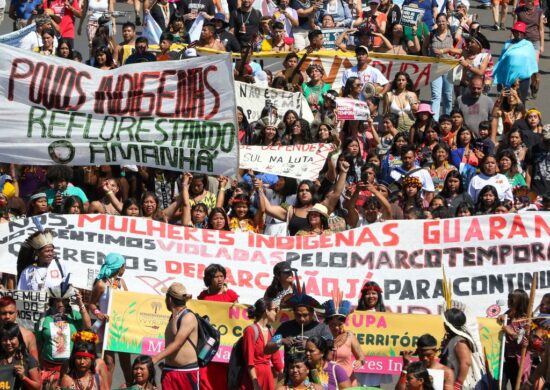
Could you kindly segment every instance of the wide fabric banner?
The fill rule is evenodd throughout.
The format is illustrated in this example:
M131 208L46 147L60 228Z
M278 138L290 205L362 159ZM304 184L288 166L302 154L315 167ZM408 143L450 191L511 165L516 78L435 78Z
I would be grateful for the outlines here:
M405 55L397 55L385 53L369 53L370 65L380 70L391 83L397 72L407 72L413 81L415 90L428 86L433 80L447 73L459 64L458 60L450 59L440 59L432 57ZM332 89L338 90L343 87L341 82L344 71L357 64L354 51L343 52L339 50L322 50L308 55L301 68L302 72L306 70L310 63L315 63L321 65L326 73L323 80L331 85ZM269 70L275 73L283 69L282 63L288 52L257 52L252 55L253 60L261 64L264 70ZM222 53L218 51L206 48L196 48L202 57ZM132 45L123 45L124 56L125 60L132 52L134 48ZM184 49L185 45L173 44L170 49L177 51ZM158 46L152 45L150 50L158 50ZM301 58L305 51L297 53ZM232 56L236 58L240 55L236 54Z
M316 180L326 161L328 155L335 147L331 144L309 144L305 145L273 146L258 146L240 145L239 169L252 169L256 171L261 172L304 180Z
M32 291L6 290L0 290L0 297L8 296L13 298L16 302L17 312L17 322L21 325L29 329L34 329L35 323L39 321L41 317L46 311L48 302L48 295L46 292Z
M355 334L366 356L366 364L358 371L385 374L399 374L402 369L401 351L415 350L417 338L426 333L433 335L440 343L445 334L442 316L367 312L363 311L356 311L349 316L346 323L346 328ZM164 348L164 332L171 314L166 309L163 295L152 295L137 293L114 291L111 297L109 314L110 318L109 325L106 329L107 335L106 349L137 354L156 355ZM253 323L248 319L246 305L192 300L188 304L188 308L202 315L208 315L211 322L219 331L221 335L220 347L214 361L228 362L232 347L247 326ZM494 375L498 376L501 343L499 337L500 327L495 319L478 318L480 339L484 348L488 363ZM292 311L284 311L278 316L279 323L292 318Z
M175 281L181 281L196 296L203 288L204 267L217 262L227 268L227 284L241 296L240 302L255 303L272 281L272 268L278 261L288 260L296 267L307 292L321 301L330 299L335 288L341 290L346 298L356 303L365 280L373 280L380 284L387 309L394 312L435 314L440 312L443 297L442 266L451 282L453 296L472 308L476 316L496 316L504 311L497 301L506 301L508 293L517 288L529 290L533 272L539 271L537 302L550 288L550 212L496 215L438 220L407 220L389 221L330 235L289 237L189 228L167 224L149 219L106 215L67 215L47 214L38 217L43 225L52 229L58 234L54 242L58 258L66 263L73 285L90 290L106 254L117 251L126 257L126 284L131 292L159 293ZM29 217L0 225L0 272L15 274L17 254L21 243L37 228Z
M302 93L298 92L290 92L272 88L262 87L259 85L235 81L235 89L237 106L242 107L249 123L260 119L262 110L269 104L276 108L278 116L281 120L284 114L289 110L294 110L304 119L310 122L314 120L313 114Z
M0 119L4 128L10 130L0 133L0 162L39 165L65 164L76 165L108 165L136 164L173 170L200 172L211 174L233 174L237 167L238 145L236 136L235 99L230 57L226 54L182 61L171 61L129 65L109 71L104 71L75 62L26 52L0 44Z
M26 37L26 36L30 34L34 34L36 30L36 25L33 23L20 29L4 35L0 35L0 43L3 44L15 47L20 47L22 39Z
M407 72L412 79L415 90L429 85L431 81L447 73L459 64L457 60L437 59L432 57L401 55L395 55L383 53L372 53L368 56L371 60L370 65L376 67L391 82L397 72ZM309 54L301 68L304 72L311 63L321 64L325 72L324 81L332 85L332 89L338 90L343 87L341 80L345 70L357 64L355 54L351 52L325 50ZM255 53L253 59L263 64L264 69L275 71L282 69L282 63L286 53ZM304 54L299 52L300 57Z

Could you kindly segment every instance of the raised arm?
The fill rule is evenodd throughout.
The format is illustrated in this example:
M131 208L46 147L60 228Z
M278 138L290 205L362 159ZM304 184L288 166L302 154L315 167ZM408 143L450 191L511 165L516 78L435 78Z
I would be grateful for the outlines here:
M328 209L329 214L333 212L342 193L345 187L347 175L350 168L350 164L346 161L339 161L339 175L333 190L329 192L325 198L321 203L325 205Z
M189 187L190 181L192 177L192 174L188 172L183 172L182 189L182 205L183 209L182 218L182 222L183 226L193 226L191 215L191 209L189 193Z

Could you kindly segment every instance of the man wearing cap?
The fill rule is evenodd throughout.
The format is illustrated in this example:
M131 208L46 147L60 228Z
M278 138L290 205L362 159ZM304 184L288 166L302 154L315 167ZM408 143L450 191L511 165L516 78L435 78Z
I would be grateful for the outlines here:
M53 233L49 230L44 230L32 234L22 245L18 255L17 264L18 273L17 278L18 282L17 289L22 290L41 291L46 288L50 288L60 285L68 276L68 272L65 265L57 259L54 251L53 238Z
M371 83L384 88L378 94L383 95L390 87L390 83L382 73L376 68L369 65L369 49L363 45L362 46L356 47L355 50L357 60L357 64L350 68L345 70L342 77L342 85L345 86L349 77L358 77L362 84Z
M537 55L533 44L525 38L526 34L526 24L518 20L512 28L512 32L513 38L504 43L499 59L493 69L493 84L499 85L510 89L519 79L519 95L522 102L525 102L529 91L530 82L532 75L538 73Z
M186 308L186 303L191 297L183 284L174 281L166 291L166 296L165 301L167 309L172 313L165 331L165 349L157 355L152 358L154 365L165 359L165 364L162 370L161 384L163 390L199 390L199 369L197 355L194 345L197 345L198 337L198 325L195 315Z
M530 188L533 193L533 195L546 196L550 195L550 125L546 125L543 127L542 134L543 142L535 144L528 152L526 159L528 167L526 177L526 183Z
M41 35L44 30L52 28L52 22L51 18L47 15L43 14L35 19L35 23L36 29L34 32L28 34L21 39L20 44L20 49L27 50L33 50L43 45ZM54 47L57 47L58 38L54 38Z
M493 99L482 93L484 85L483 77L475 74L470 80L469 86L465 93L458 97L456 101L455 108L461 111L464 115L465 127L473 131L477 138L479 136L479 124L483 121L490 120L493 111L494 103Z
M216 13L216 14L212 21L215 26L217 39L224 45L226 52L238 52L241 50L241 46L239 42L234 35L226 30L230 23L227 23L225 14L221 13Z

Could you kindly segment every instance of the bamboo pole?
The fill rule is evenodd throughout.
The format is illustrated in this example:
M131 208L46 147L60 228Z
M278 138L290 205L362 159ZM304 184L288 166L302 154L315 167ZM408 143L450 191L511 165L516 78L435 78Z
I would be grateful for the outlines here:
M536 292L537 281L538 277L538 272L534 272L533 275L531 286L529 302L527 314L529 317L527 324L527 330L525 333L524 337L528 337L530 334L530 329L532 321L532 314ZM528 346L524 344L521 351L521 358L519 366L518 374L515 385L514 390L520 390L523 369Z

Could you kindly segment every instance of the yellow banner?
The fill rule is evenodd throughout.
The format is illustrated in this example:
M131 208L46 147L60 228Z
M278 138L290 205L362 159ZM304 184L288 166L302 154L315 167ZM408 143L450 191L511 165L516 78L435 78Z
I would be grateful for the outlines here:
M367 312L356 311L348 317L347 328L355 334L367 358L362 371L381 373L398 374L401 370L401 351L415 350L418 337L426 333L432 334L440 343L445 333L441 316L431 315ZM164 296L128 292L114 291L111 298L109 314L110 318L109 325L106 330L107 334L106 349L116 351L150 355L158 354L164 347L164 331L170 315L165 306ZM246 305L190 300L187 307L200 315L208 315L212 324L221 332L221 344L215 361L228 362L232 346L242 334L243 329L253 322L247 318ZM499 336L500 328L495 319L479 318L480 337L488 363L494 377L498 377L501 342ZM278 321L283 322L292 317L292 312L282 311Z

